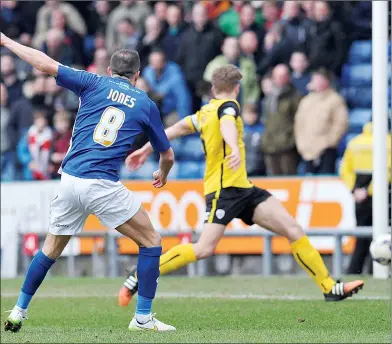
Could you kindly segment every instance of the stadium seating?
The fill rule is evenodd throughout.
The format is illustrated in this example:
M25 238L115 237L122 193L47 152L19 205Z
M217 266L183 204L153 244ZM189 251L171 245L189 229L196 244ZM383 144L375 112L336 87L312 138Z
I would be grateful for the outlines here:
M349 132L352 133L361 133L363 125L368 122L371 121L372 117L372 113L370 109L365 109L357 108L349 112Z
M204 160L204 154L202 145L201 141L199 137L195 135L191 136L182 138L181 142L181 146L179 150L179 159L181 160L194 161L196 162Z
M357 41L353 42L350 48L349 52L348 61L350 65L353 65L367 63L371 63L372 61L372 43L369 39L368 41Z
M203 178L203 174L204 170L201 165L200 162L190 161L185 161L183 162L179 162L178 165L178 170L177 177L181 179L196 179Z

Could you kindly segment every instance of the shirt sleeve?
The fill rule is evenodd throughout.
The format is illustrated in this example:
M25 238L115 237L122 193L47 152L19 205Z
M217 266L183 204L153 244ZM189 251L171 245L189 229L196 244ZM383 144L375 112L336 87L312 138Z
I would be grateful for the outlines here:
M151 101L150 112L150 116L147 131L147 135L151 144L155 151L162 152L166 151L170 148L170 144L164 129L160 114L158 109L155 103Z
M70 90L79 96L86 91L95 87L97 81L99 77L98 75L86 72L87 71L80 70L65 66L60 64L58 69L58 73L56 79L57 85L65 88Z
M186 122L187 120L188 125L193 132L200 132L201 127L199 122L197 113L186 117L185 118Z
M240 114L240 110L238 105L234 102L233 101L229 101L224 103L218 108L218 116L219 120L233 120L235 121Z

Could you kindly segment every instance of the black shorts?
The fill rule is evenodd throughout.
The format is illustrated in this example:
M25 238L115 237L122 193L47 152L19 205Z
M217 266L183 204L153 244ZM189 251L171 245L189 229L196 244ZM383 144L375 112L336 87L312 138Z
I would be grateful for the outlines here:
M268 199L272 195L267 191L258 187L246 188L229 187L220 190L220 192L213 193L206 195L206 223L213 223L227 225L235 218L239 218L247 224L249 225L253 225L253 216L255 208L261 203Z

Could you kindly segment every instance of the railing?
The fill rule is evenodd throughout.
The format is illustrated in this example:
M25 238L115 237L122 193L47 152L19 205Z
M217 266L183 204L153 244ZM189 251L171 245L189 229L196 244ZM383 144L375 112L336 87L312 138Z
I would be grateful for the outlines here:
M358 227L354 229L338 230L335 228L320 228L305 231L308 236L327 237L334 237L335 241L335 247L333 251L332 268L332 272L334 276L341 276L343 272L343 256L342 243L343 237L349 236L372 238L372 227ZM76 235L76 237L83 238L104 238L104 250L106 257L106 275L113 278L119 276L118 265L119 257L116 239L123 236L116 231L100 232L87 231ZM267 276L272 275L272 264L273 260L272 243L272 237L277 235L269 231L264 230L256 231L230 230L225 233L225 236L243 237L260 236L264 238L264 244L263 242L264 251L262 255L263 259L263 264L262 275ZM75 277L75 256L72 252L72 247L70 253L67 257L67 268L69 277ZM98 248L96 242L93 247L92 258L92 265L93 277L97 270L98 258ZM179 233L170 231L160 232L162 237L177 237ZM194 266L188 266L188 275L191 276L196 274ZM196 240L200 234L191 231L193 240ZM205 270L202 264L199 274L203 275Z

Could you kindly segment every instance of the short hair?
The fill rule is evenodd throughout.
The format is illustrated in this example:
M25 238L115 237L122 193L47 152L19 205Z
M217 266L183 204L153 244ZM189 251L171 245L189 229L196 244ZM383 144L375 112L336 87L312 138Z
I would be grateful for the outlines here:
M138 52L133 50L126 49L122 49L115 52L112 56L110 60L110 67L113 74L129 78L133 77L140 69L140 58Z
M236 66L232 65L227 65L216 69L213 73L211 82L213 87L217 93L226 92L232 92L239 83L242 78L242 75L240 71Z
M315 75L320 75L322 76L330 82L332 82L334 79L334 74L330 71L324 67L321 67L321 68L314 70L312 74Z
M134 27L135 29L136 27L136 23L134 21L127 17L125 17L121 19L120 22L125 22L130 25Z

